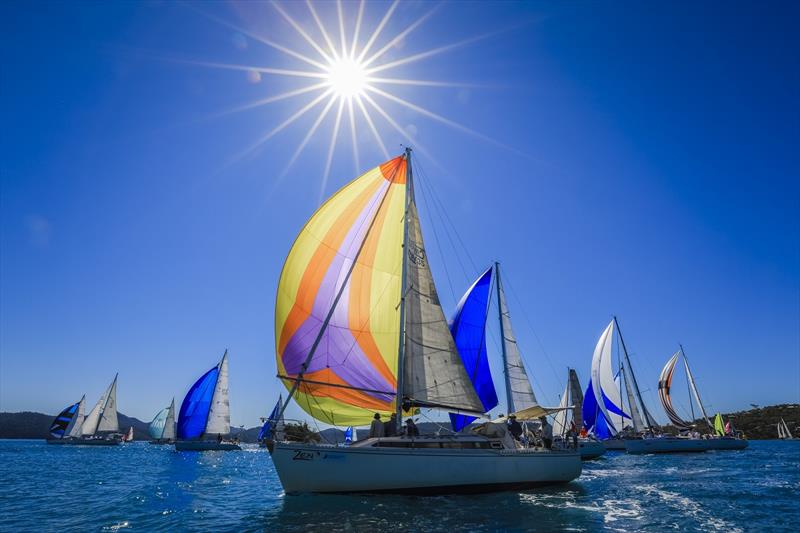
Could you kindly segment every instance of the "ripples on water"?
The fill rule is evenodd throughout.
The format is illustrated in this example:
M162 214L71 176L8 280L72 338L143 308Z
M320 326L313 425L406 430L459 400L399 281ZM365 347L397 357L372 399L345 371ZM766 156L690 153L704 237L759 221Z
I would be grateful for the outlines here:
M299 531L520 531L524 530L615 531L648 530L723 531L778 530L795 531L800 519L800 442L753 442L747 451L665 456L632 456L616 453L586 464L580 480L563 486L519 493L509 492L483 495L427 497L354 495L322 495L284 496L267 451L253 447L240 452L175 452L172 448L141 443L105 448L48 446L38 441L0 441L0 531Z

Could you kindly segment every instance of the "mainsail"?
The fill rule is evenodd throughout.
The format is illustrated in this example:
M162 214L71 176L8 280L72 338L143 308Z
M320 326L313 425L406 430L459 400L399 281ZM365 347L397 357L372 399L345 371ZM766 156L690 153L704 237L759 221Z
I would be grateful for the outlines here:
M576 429L580 429L582 421L583 392L575 369L569 368L569 377L570 397L573 408L573 421Z
M73 404L63 410L53 421L49 429L50 435L55 438L63 438L66 436L71 436L70 432L76 426L77 418L81 419L77 425L80 427L83 418L82 405L84 400L83 397L80 401Z
M484 410L462 364L446 322L428 265L411 184L407 153L373 169L342 188L317 210L294 242L281 273L276 303L275 332L278 374L296 402L314 418L333 425L366 425L376 412L386 416L397 410L398 380L403 383L400 393L407 405L437 407L479 414Z
M175 440L176 436L175 409L175 402L173 398L169 407L167 415L161 437L163 439Z
M683 356L684 363L687 376L690 386L699 407L702 413L704 419L709 427L714 428L710 421L707 415L703 404L700 398L699 392L697 388L696 384L688 364L688 359L681 344L680 346L680 352Z
M568 382L561 397L561 400L559 406L559 410L554 417L553 428L553 435L565 436L569 428L568 418L569 398L570 383Z
M644 431L645 427L642 420L636 400L630 378L629 378L625 368L624 362L621 366L622 378L625 384L626 395L627 395L629 409L634 431L637 433Z
M482 403L484 412L488 412L499 403L490 370L486 346L486 323L489 305L489 293L491 288L492 268L489 268L474 282L461 299L451 322L450 328L463 364ZM476 419L472 416L450 413L451 425L454 431L459 431Z
M221 361L218 366L219 372L209 410L208 416L204 433L211 435L226 435L230 433L230 413L228 383L228 358L226 350Z
M671 422L680 429L685 430L691 428L691 423L683 420L674 409L670 395L670 391L675 368L680 352L676 352L667 362L660 375L658 385L658 395L664 409Z
M82 425L81 433L86 436L93 435L100 431L114 432L119 431L118 420L116 406L116 391L117 375L90 412L86 417Z
M503 358L506 382L507 408L509 413L513 413L539 406L531 386L512 327L510 315L499 271L499 263L495 263L498 303L502 340L501 347Z

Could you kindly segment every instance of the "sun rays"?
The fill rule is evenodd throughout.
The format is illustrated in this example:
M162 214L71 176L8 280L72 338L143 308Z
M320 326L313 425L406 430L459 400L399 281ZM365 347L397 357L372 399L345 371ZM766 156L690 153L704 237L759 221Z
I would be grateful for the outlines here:
M477 85L438 80L393 77L391 70L469 45L493 34L486 34L393 58L391 53L410 35L424 25L439 10L439 4L428 10L410 24L397 31L390 31L393 16L399 7L399 0L392 1L370 33L365 22L365 1L345 6L338 0L325 19L312 1L306 0L304 8L310 18L308 27L301 24L287 8L288 4L271 1L269 5L278 20L290 26L305 48L300 50L194 8L198 13L219 24L235 30L261 44L283 54L297 64L281 68L270 65L247 65L191 61L186 63L215 68L246 71L271 76L291 78L306 84L290 90L245 103L214 116L249 110L279 102L287 109L288 116L266 132L234 157L234 162L251 154L306 115L316 116L283 168L278 180L286 176L315 135L330 135L324 160L319 194L321 198L326 188L338 142L349 137L351 145L354 170L361 172L359 143L371 138L385 159L390 157L384 138L388 135L415 145L422 153L427 152L390 112L389 106L398 106L456 130L496 144L492 139L420 105L392 93L392 87L402 86L419 88L476 87ZM333 123L330 133L324 133L331 119ZM388 134L381 134L386 127Z

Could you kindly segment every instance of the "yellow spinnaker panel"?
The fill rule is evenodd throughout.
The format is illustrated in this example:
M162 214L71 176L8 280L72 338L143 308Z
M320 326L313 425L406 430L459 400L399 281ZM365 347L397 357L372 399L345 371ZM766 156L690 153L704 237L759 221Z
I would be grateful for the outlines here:
M275 334L278 371L280 375L296 378L306 360L337 295L344 284L343 292L294 397L298 404L315 419L334 425L366 425L377 411L385 416L394 411L397 386L396 375L400 326L399 308L402 270L403 219L406 201L406 160L402 157L397 157L369 171L334 194L308 221L292 246L281 273L275 311ZM291 389L295 379L283 379L284 385ZM357 255L356 264L348 280L346 275Z

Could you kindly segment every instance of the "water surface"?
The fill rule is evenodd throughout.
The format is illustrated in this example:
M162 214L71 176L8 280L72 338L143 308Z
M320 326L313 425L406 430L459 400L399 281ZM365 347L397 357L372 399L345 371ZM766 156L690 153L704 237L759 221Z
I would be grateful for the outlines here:
M660 531L670 529L685 531L795 531L800 519L800 442L755 441L744 452L713 452L693 455L633 456L615 453L584 465L584 474L575 482L555 488L481 495L428 497L353 495L284 495L267 452L254 447L238 452L177 452L170 447L136 443L114 447L47 446L43 441L0 440L0 530L5 531L356 531L521 531L525 530L616 531Z

